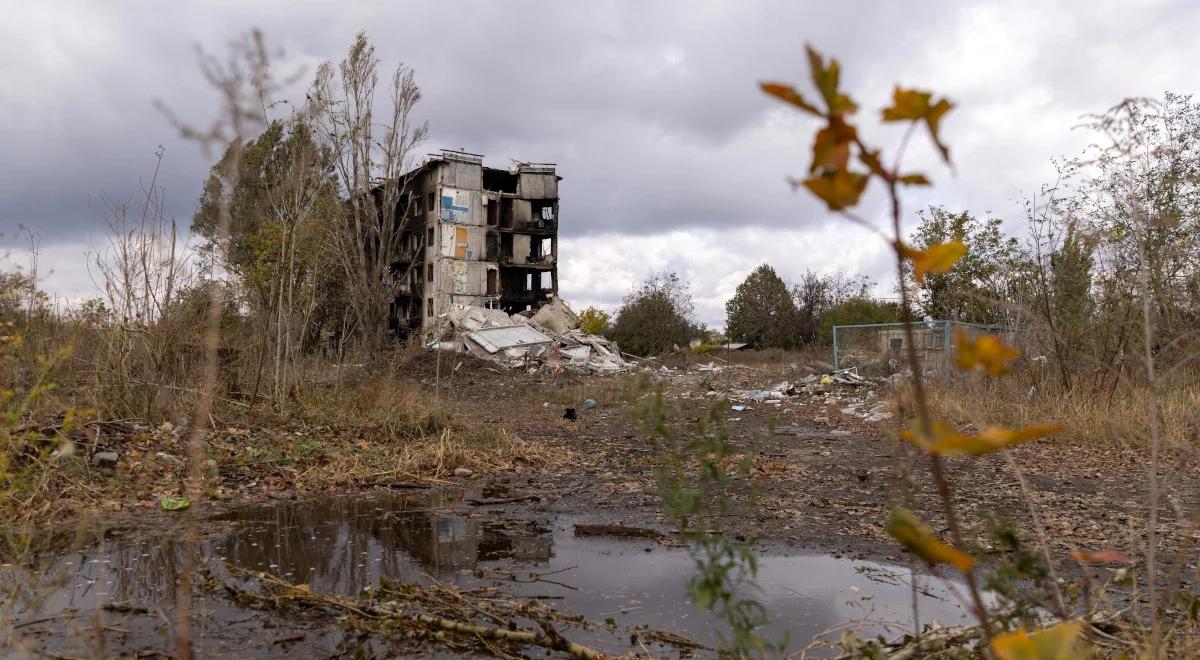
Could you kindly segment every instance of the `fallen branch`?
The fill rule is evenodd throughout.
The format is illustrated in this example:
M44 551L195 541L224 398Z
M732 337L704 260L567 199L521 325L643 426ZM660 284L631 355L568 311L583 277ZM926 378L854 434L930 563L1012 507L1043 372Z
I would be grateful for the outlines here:
M450 631L488 638L538 646L545 648L567 652L573 657L596 660L605 657L595 650L567 640L556 633L538 633L527 631L485 627L422 614L413 616L416 621Z
M566 652L573 657L594 660L604 658L602 654L590 648L565 639L546 621L537 621L543 628L542 632L490 627L428 614L411 613L400 610L394 602L377 604L354 601L331 594L314 593L305 585L296 585L268 573L246 571L226 562L225 566L233 575L252 575L262 583L284 591L282 595L259 594L226 583L225 588L242 598L277 605L282 597L315 605L339 608L373 620L398 620L478 638L512 642ZM461 595L439 584L439 590L462 604L466 604ZM420 599L407 599L410 604L419 603ZM471 609L479 614L479 607L470 604ZM527 609L522 612L526 617L531 614Z

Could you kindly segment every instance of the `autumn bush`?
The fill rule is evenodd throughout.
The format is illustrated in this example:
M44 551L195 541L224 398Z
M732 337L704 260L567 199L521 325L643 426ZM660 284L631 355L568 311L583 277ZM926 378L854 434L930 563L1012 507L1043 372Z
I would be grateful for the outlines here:
M687 283L674 273L651 273L647 279L628 293L612 324L611 336L619 345L623 351L641 356L648 356L666 353L685 347L692 338L699 336L700 332L692 319L694 306Z

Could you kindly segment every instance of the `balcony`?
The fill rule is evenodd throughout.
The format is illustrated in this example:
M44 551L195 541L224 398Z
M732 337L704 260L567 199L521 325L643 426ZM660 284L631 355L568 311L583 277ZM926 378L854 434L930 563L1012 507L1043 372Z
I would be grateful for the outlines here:
M557 223L550 221L542 221L538 222L516 223L511 226L504 226L502 225L498 228L501 233L515 233L548 236L557 234Z
M547 256L540 258L529 257L525 261L521 262L515 261L511 253L507 254L502 252L497 262L502 266L514 268L537 269L535 270L553 269L556 265L556 259L552 256Z

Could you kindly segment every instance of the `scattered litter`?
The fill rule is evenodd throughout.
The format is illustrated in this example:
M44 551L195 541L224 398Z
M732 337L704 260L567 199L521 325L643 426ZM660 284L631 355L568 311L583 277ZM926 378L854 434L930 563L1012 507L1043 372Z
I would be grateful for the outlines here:
M190 501L185 498L172 498L168 497L161 500L161 508L165 511L179 511L188 508L190 505Z
M594 408L597 404L594 399L589 398L582 401L582 408L586 410L589 409Z
M469 477L474 474L473 470L463 467L458 467L454 469L453 473L455 477Z
M732 410L740 412L745 411L748 407L744 405L732 405L731 408Z
M91 462L93 466L103 468L116 468L119 458L117 452L107 451L96 452L92 457Z

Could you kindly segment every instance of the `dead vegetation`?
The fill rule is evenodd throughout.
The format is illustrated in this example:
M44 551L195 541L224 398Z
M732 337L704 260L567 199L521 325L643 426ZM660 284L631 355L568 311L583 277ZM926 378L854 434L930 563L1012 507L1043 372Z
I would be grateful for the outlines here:
M515 598L494 587L464 590L443 584L427 575L429 586L383 581L360 599L313 592L306 584L295 584L266 573L250 573L226 564L232 575L252 578L256 586L248 589L225 584L236 600L257 607L331 611L345 615L344 624L349 629L370 633L379 638L403 640L407 649L414 643L430 645L460 653L471 652L506 658L525 657L527 647L536 647L590 660L608 657L603 653L571 640L559 630L568 627L580 630L596 629L598 624L562 612L540 599ZM647 644L681 651L712 650L705 646L678 634L640 627L621 632L648 654ZM599 624L614 633L617 625L611 622Z
M1131 385L1102 392L1081 388L1063 390L1056 381L1039 379L1036 374L1024 373L1003 381L973 381L932 389L930 403L944 418L982 427L992 423L1016 425L1027 424L1039 419L1055 419L1066 427L1057 441L1144 451L1148 447L1149 405L1150 395L1146 388ZM1165 384L1158 396L1158 406L1162 416L1162 436L1165 447L1191 455L1197 445L1196 411L1200 405L1200 384L1188 377Z

